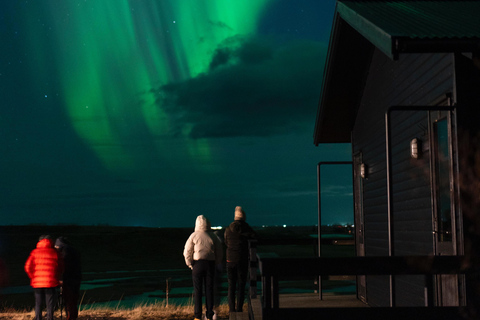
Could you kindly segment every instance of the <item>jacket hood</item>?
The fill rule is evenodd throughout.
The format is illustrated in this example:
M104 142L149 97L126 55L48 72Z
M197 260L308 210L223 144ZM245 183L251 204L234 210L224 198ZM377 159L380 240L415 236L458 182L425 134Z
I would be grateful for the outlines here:
M200 215L196 218L195 231L209 231L211 228L210 222L208 220L205 216L201 215Z
M43 239L39 241L38 242L36 247L39 248L53 248L53 240L51 239Z

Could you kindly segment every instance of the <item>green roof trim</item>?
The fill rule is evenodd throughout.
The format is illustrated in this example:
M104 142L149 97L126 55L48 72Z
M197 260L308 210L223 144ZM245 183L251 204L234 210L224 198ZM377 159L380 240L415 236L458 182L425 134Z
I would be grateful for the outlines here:
M337 5L337 11L340 17L388 56L394 58L403 50L411 50L411 44L417 45L421 43L426 46L434 47L440 40L444 41L442 45L438 50L448 50L445 40L451 44L462 43L471 47L480 37L480 1L445 1L441 0L433 1L414 1L410 0L388 1L366 1L338 0Z
M367 19L342 2L338 2L337 6L337 10L338 14L363 36L388 56L393 58L392 49L392 38L390 34L382 29L371 21Z

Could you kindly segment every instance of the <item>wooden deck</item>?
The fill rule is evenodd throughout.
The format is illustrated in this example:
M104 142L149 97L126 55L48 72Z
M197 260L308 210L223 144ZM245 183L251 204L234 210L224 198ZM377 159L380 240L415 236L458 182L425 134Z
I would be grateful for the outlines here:
M353 320L375 319L403 320L407 319L434 320L464 320L465 306L436 306L434 299L433 276L440 274L464 274L473 271L467 268L463 256L420 256L322 257L289 258L285 257L272 257L262 253L256 254L256 244L250 241L250 285L249 320L277 320L330 318L334 319L343 318ZM392 284L389 296L391 303L387 306L381 306L369 307L357 299L355 295L324 295L321 301L316 293L304 294L280 294L279 282L292 276L310 277L315 276L328 277L346 275L350 276L367 275L389 275L393 280L396 275L425 275L426 304L421 306L396 306L395 291ZM261 283L261 295L257 290L259 279ZM299 275L299 265L302 269Z
M280 294L279 299L279 303L280 309L285 308L285 309L296 308L359 308L368 307L368 306L356 298L356 295L328 295L324 294L322 300L319 300L319 297L317 293L303 293L301 294ZM250 313L253 314L253 319L249 320L262 320L261 295L256 298L251 300L251 308Z
M318 300L318 294L279 294L279 308L275 309L264 309L262 315L261 296L251 300L249 307L249 318L245 311L242 318L238 317L236 319L262 320L281 319L343 319L362 320L366 319L375 320L382 320L386 319L393 320L417 319L424 320L460 320L465 319L463 315L465 310L461 307L370 307L357 299L355 295L324 295L322 300Z
M249 320L249 317L248 312L234 312L229 314L229 320Z

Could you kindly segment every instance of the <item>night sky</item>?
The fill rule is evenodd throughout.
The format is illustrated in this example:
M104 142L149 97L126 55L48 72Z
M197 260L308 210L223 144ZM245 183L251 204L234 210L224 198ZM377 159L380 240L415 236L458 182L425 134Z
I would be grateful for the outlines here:
M216 225L227 225L233 218L235 205L243 206L250 225L315 225L317 221L317 162L350 159L350 144L313 146L313 131L335 2L331 0L35 0L24 1L9 0L0 4L0 97L0 224L65 224L170 227L193 227L196 215L205 214ZM325 187L323 223L352 223L351 188L332 183L352 174L346 170L329 178L331 184Z

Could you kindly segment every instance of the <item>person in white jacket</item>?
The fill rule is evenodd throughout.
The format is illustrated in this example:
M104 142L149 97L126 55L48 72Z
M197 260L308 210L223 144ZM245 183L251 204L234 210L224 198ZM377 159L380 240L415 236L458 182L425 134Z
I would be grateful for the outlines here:
M202 313L202 301L203 285L205 282L205 288L206 316L208 320L213 319L214 311L213 312L214 298L214 287L215 267L222 262L223 249L220 239L212 232L210 223L205 216L200 215L196 218L195 229L186 242L183 253L186 265L192 269L192 275L194 290L194 312L195 320L201 319Z

